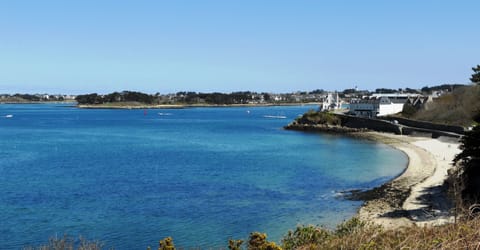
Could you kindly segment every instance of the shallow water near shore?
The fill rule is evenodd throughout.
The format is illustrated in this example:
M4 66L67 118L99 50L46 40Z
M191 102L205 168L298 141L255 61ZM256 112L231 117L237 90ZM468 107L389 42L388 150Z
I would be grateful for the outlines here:
M320 224L332 227L355 214L362 202L339 199L337 193L344 190L371 188L384 183L402 172L408 160L403 153L383 144L340 136L286 131L282 127L314 106L217 108L201 108L162 110L91 110L59 105L5 105L0 106L0 249L18 249L24 246L45 243L49 237L66 233L73 236L82 235L90 239L98 239L117 249L140 249L157 245L159 239L172 235L176 245L182 247L225 247L229 238L247 238L251 231L267 232L270 240L279 241L286 232L299 224Z

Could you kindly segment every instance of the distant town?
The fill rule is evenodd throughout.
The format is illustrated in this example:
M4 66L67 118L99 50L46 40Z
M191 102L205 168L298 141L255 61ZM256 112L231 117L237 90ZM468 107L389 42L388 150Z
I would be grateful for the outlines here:
M308 92L304 91L278 94L274 93L260 93L247 91L227 93L217 93L180 92L169 94L148 94L131 91L116 92L103 95L94 93L82 95L22 94L0 94L0 103L30 103L53 102L75 102L79 105L104 106L120 105L126 103L130 106L139 105L153 107L160 105L273 105L315 103L320 105L319 109L327 111L348 109L348 114L372 118L408 111L408 109L417 110L421 108L427 103L464 85L458 84L445 84L432 87L424 87L420 89L397 89L379 88L374 91L360 90L357 87L340 91L327 91L319 89Z

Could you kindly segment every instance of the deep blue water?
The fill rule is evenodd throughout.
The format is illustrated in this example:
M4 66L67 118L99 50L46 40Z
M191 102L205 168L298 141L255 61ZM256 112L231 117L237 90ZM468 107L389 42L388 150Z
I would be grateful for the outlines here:
M402 172L407 162L406 155L385 145L346 137L283 130L282 127L313 106L237 108L200 108L169 110L150 110L145 114L143 110L89 110L59 105L4 105L0 106L0 249L18 249L24 246L45 243L50 236L67 234L74 236L82 235L90 239L98 239L117 249L144 249L149 245L156 248L158 240L171 235L176 245L184 247L226 247L228 238L247 238L251 231L265 231L271 240L279 241L286 232L299 224L320 224L332 226L354 215L361 203L341 199L336 195L338 191L377 186ZM286 116L286 119L264 118L265 115ZM13 118L4 118L11 113Z

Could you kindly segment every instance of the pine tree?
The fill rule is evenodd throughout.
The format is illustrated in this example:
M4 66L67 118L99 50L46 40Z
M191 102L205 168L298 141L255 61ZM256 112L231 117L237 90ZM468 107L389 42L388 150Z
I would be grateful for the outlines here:
M474 72L472 75L471 79L470 77L471 82L478 84L480 84L480 65L476 65L478 66L472 68L472 69Z
M463 168L462 178L465 184L465 188L462 192L462 196L468 203L477 202L480 197L480 125L477 124L471 131L469 131L462 137L460 149L463 151L457 155L454 160L454 163L460 163ZM480 111L474 118L475 122L480 123Z

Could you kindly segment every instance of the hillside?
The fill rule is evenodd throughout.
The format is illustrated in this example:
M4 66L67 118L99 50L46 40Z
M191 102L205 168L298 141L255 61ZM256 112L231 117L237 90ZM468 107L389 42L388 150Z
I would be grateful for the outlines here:
M476 112L480 110L480 91L480 85L471 85L469 86L465 86L454 89L452 93L449 93L442 96L429 103L422 109L413 114L410 118L437 123L453 125L470 126L474 123L473 118Z

